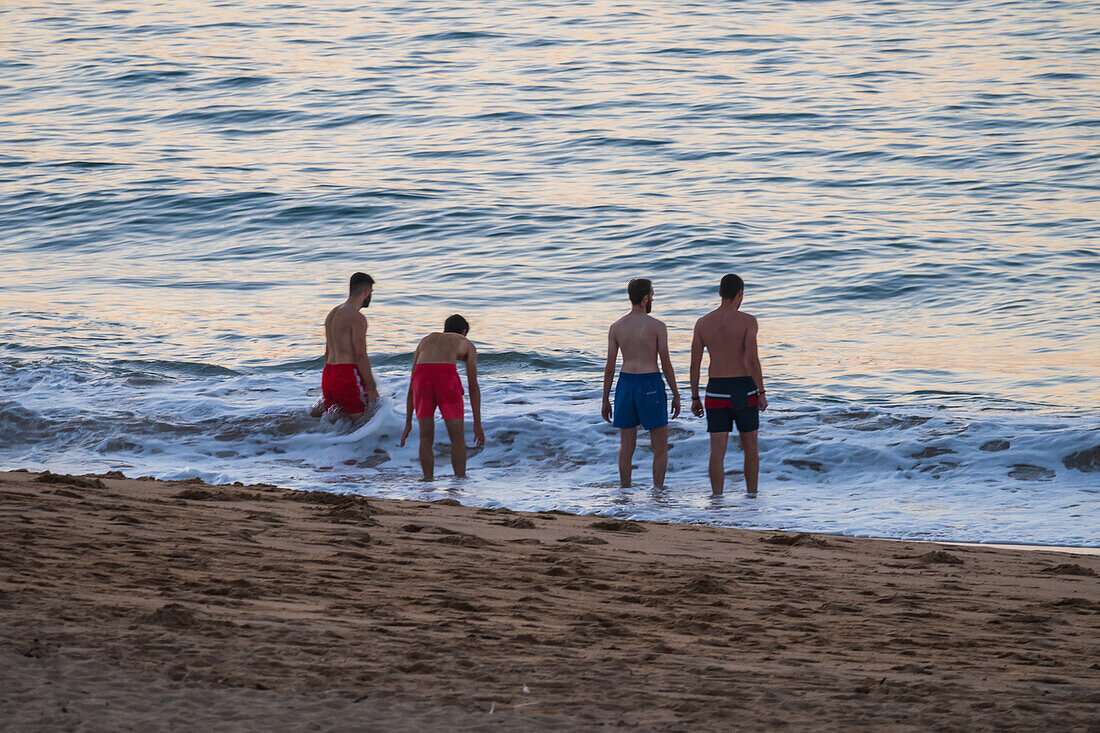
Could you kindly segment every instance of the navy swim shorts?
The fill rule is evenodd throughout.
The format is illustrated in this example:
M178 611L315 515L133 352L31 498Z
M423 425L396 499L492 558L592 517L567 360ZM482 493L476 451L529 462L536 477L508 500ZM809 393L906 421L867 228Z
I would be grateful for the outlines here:
M613 426L622 429L636 428L640 423L645 430L652 430L666 426L668 422L667 401L665 385L660 372L640 374L622 372L619 376L616 388L613 415Z
M708 432L713 433L730 432L735 423L739 433L753 432L759 429L759 414L757 385L751 376L710 379L707 385L704 404L706 415Z

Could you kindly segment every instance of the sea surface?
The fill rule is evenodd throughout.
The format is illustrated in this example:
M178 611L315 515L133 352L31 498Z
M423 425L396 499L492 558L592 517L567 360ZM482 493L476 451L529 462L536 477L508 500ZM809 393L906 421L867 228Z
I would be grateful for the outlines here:
M1100 8L1095 2L872 0L802 2L431 0L269 2L104 0L0 5L0 466L282 484L293 487L717 524L916 539L1100 546ZM673 422L668 489L647 487L649 447L641 440L633 489L616 486L617 434L599 418L607 325L627 310L626 281L641 275L655 280L655 316L667 321L680 388L686 392L693 320L717 305L717 282L728 271L745 277L745 310L757 316L770 408L763 418L761 496L749 499L740 488L739 452L731 446L726 496L709 497L705 422L685 415ZM451 479L441 443L435 484L419 483L414 446L398 448L412 349L454 311L468 317L481 359L487 445L472 455L468 480ZM324 315L345 296L347 277L358 269L376 277L368 343L385 399L366 424L308 414L319 394Z

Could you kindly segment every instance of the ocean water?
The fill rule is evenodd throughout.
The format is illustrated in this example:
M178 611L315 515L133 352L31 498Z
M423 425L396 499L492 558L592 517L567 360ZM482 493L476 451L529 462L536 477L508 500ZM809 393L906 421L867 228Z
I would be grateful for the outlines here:
M107 0L0 6L0 466L253 482L395 497L459 498L463 503L915 539L1100 546L1100 28L1095 4L1051 1L589 2L308 2ZM656 316L668 322L675 367L686 395L691 324L717 303L717 280L731 270L747 280L744 309L756 315L771 408L763 418L761 495L750 500L739 489L738 450L731 448L726 496L709 497L704 422L684 415L673 423L668 489L647 488L649 449L641 440L633 489L616 486L617 435L598 416L607 324L627 309L625 283L633 276L654 278ZM449 479L444 445L438 445L441 480L421 484L413 446L398 448L412 348L453 311L466 314L480 352L487 446L472 455L468 480ZM377 277L368 341L385 399L366 425L307 414L319 391L324 315L344 297L347 277L358 269Z

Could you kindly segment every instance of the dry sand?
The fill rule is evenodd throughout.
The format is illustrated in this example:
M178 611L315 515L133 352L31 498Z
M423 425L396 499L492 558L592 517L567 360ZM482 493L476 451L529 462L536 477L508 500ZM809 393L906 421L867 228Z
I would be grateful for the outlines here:
M589 729L616 724L658 730L718 730L789 726L800 729L1100 731L1100 557L618 521L556 513L529 513L295 492L269 486L227 487L103 477L66 477L15 472L0 474L0 722L5 729L150 730L224 730Z

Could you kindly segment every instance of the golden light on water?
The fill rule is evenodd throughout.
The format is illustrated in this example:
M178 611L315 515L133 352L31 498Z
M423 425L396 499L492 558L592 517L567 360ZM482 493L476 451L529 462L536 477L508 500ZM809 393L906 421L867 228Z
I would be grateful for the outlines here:
M260 360L281 351L305 358L318 348L317 322L352 266L374 270L384 284L371 314L375 347L400 354L447 312L467 311L493 349L601 351L605 325L623 310L622 283L628 274L651 275L659 281L675 353L684 362L692 322L714 304L700 295L726 269L741 271L752 284L746 308L761 315L775 368L805 375L829 365L887 373L946 371L1000 385L1046 374L1044 394L1067 405L1079 400L1074 375L1096 379L1100 358L1093 342L1065 325L1090 300L1089 280L1074 275L1043 292L1022 288L1020 310L1000 309L986 269L1034 261L1039 276L1051 254L1073 255L1092 245L1075 231L1048 237L1051 224L1095 219L1090 198L1045 186L1034 160L1045 154L1085 161L1096 144L1085 132L1053 124L1025 100L1051 98L1049 74L1076 69L1067 54L1027 57L1050 39L1018 36L1019 19L1008 10L973 34L973 7L893 7L890 15L868 13L866 2L780 5L729 14L713 25L701 11L667 3L512 6L411 11L314 3L309 14L254 0L227 5L188 1L155 7L134 1L73 8L62 4L20 11L8 31L20 53L66 75L67 85L12 100L6 109L27 134L6 149L38 171L57 170L33 185L58 197L81 189L92 174L106 215L60 224L42 238L87 237L79 247L6 252L0 279L0 306L23 313L55 314L59 297L79 300L81 316L131 329L157 326L173 351L234 360ZM319 223L283 224L262 199L227 212L230 233L180 220L178 240L130 224L162 214L130 192L146 186L181 210L238 190L294 200L298 206L324 205L333 191L448 192L416 204L422 221L450 215L452 207L500 212L500 219L436 245L437 232L407 241L408 261L377 228L407 205L379 197L377 222L354 210L351 222L315 240ZM928 305L889 293L845 303L844 289L886 281L899 272L944 280ZM1090 15L1076 6L1047 8L1043 22L1068 34L1090 30ZM74 16L127 29L124 65L110 33L70 28ZM179 74L154 86L94 86L142 70ZM1089 81L1060 89L1067 110L1089 103ZM526 218L546 215L564 223L523 233ZM89 174L64 168L74 160L116 164ZM240 121L218 127L203 121L218 111L240 113ZM318 128L313 114L365 119ZM814 295L822 279L833 282L833 293L819 305ZM691 240L728 241L723 249L687 248ZM557 298L528 293L555 281ZM619 211L607 222L592 212Z

